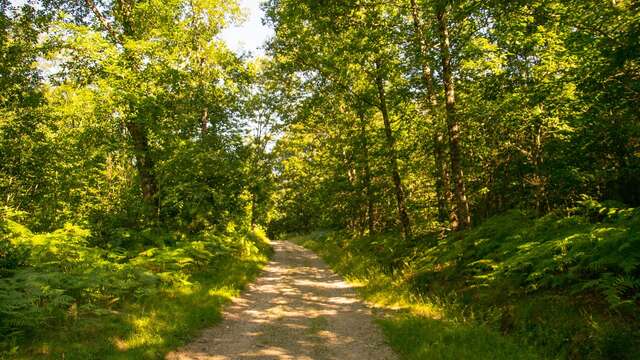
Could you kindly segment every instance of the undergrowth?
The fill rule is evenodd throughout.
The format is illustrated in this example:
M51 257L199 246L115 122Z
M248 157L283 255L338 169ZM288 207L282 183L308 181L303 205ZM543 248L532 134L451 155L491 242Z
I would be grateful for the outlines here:
M238 231L226 234L204 233L164 246L160 245L143 250L103 248L90 245L90 233L81 227L70 225L51 233L35 234L16 222L4 218L0 225L0 358L130 359L135 358L162 358L166 352L186 342L194 332L219 320L222 306L256 275L266 260L269 246L262 232Z
M319 232L296 238L297 241L319 253L338 271L359 287L360 294L371 303L397 310L381 321L391 345L407 359L442 359L477 358L506 359L529 358L614 359L631 359L640 357L639 301L640 297L640 213L633 209L619 209L587 200L565 214L551 214L538 219L520 211L512 211L491 219L471 230L441 238L435 234L427 234L405 244L394 234L359 237L343 232Z

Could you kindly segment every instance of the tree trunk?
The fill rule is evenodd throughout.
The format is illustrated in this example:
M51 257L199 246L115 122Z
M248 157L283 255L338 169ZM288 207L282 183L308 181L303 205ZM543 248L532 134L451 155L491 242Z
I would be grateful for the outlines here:
M369 160L368 145L365 117L364 113L359 113L360 121L360 125L363 162L364 164L364 171L363 184L366 192L367 202L367 220L369 235L374 234L374 215L373 213L374 209L373 194L371 184L371 174Z
M420 14L416 0L410 0L410 4L412 12L412 16L415 32L415 41L420 53L420 58L422 74L422 78L426 91L426 101L427 107L433 119L434 127L434 156L436 171L436 180L435 184L438 207L438 220L443 223L449 214L449 204L452 198L449 174L444 159L443 137L439 126L438 111L438 102L434 91L432 71L428 61L428 43L423 30L423 25L420 19ZM455 220L455 213L454 216L450 216L450 220Z
M254 231L257 224L257 196L254 191L251 196L251 230Z
M415 30L415 41L420 53L420 58L422 74L422 78L426 89L427 104L434 117L437 109L437 100L433 86L432 77L432 70L428 62L428 46L426 37L424 35L423 26L420 20L419 10L417 5L416 0L410 0L412 12L412 17Z
M392 173L392 177L395 189L398 211L398 215L401 226L402 235L405 240L411 238L411 231L410 220L407 213L404 190L398 168L397 157L395 150L395 140L393 136L386 100L386 96L384 86L384 81L382 75L380 62L376 60L376 79L378 91L380 110L382 114L385 129L385 133L388 149L388 154Z
M159 207L158 187L154 172L155 165L150 153L146 128L142 125L137 123L133 120L128 120L126 125L132 139L134 147L134 153L136 161L136 166L140 179L142 193L146 204L151 207L152 213L156 218L159 214Z
M544 215L544 213L549 211L548 200L546 194L546 178L542 172L542 168L544 160L543 153L543 127L541 119L537 119L534 123L533 144L530 152L531 156L531 163L533 164L534 172L531 183L534 187L536 212L538 216Z
M134 149L134 154L136 161L136 167L140 180L140 184L145 203L150 207L154 217L158 218L160 206L157 181L155 175L155 165L150 153L150 148L148 142L148 132L146 126L142 123L135 121L138 119L127 119L126 126L132 138ZM135 35L133 23L130 19L131 5L130 3L119 1L114 5L122 20L122 33L117 32L115 28L110 24L108 19L101 13L96 3L92 0L85 0L85 3L89 9L96 17L104 29L108 32L109 36L114 43L125 48L124 56L132 68L139 70L138 60L124 47L123 42L125 36L131 37Z
M446 114L449 138L451 168L451 177L452 181L455 185L455 193L457 221L451 223L454 230L460 230L470 225L471 221L468 202L466 195L463 170L461 165L460 144L460 127L456 115L454 82L452 70L449 34L445 9L440 7L437 11L437 16L440 39L440 46L442 65L442 75L446 97Z
M453 195L451 191L450 175L448 169L445 158L444 139L443 135L438 131L434 136L434 150L435 164L437 173L436 178L436 192L438 204L438 220L442 222L448 219L453 223L457 218L454 208L449 205L453 199Z

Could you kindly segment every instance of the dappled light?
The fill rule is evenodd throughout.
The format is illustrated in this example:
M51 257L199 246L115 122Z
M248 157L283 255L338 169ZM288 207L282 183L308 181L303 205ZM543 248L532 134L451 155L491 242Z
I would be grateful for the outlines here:
M636 360L640 354L640 0L0 0L0 359L162 359L284 359L531 360L535 359Z
M167 359L209 359L213 360L236 359L395 359L394 355L385 345L380 330L376 327L370 310L357 300L354 290L337 275L327 268L319 258L311 252L289 242L278 241L273 244L276 251L274 259L264 268L262 276L225 310L225 319L219 326L205 331L201 337L180 351L169 355Z

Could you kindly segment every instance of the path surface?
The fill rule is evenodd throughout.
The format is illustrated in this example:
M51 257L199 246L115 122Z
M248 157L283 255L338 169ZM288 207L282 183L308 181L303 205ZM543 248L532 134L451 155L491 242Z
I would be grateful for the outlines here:
M229 359L347 359L368 360L397 359L393 353L384 342L382 333L374 322L370 310L357 299L354 290L334 273L313 253L300 246L287 242L274 242L275 255L256 282L240 297L227 307L221 324L204 332L201 337L191 344L167 356L171 360L202 359L224 360Z

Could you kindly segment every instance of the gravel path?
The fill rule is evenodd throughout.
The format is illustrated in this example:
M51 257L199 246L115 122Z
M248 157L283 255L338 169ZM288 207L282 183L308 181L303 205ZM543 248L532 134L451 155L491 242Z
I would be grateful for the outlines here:
M314 253L290 242L276 241L272 244L276 252L273 260L268 264L260 277L243 295L226 308L223 323L206 331L194 342L167 356L169 360L204 359L340 359L369 360L396 359L395 355L384 342L382 333L375 323L370 310L357 299L354 290L327 267Z

